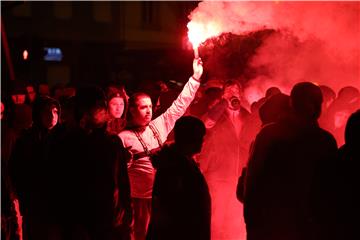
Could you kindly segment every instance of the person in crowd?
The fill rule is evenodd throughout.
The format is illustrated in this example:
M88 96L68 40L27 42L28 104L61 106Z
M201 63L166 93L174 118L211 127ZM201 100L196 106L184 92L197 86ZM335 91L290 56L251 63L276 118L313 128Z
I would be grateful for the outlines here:
M325 112L336 98L336 94L334 90L328 86L326 85L321 85L319 86L320 88L323 96L322 113L323 114Z
M339 166L340 171L338 191L338 197L340 205L339 207L340 213L339 218L342 228L339 237L350 240L360 239L360 234L358 229L360 209L359 205L360 197L360 187L359 185L360 181L359 177L360 161L360 109L358 109L348 119L345 130L345 143L339 150Z
M327 130L332 133L337 141L338 146L342 146L344 143L344 133L347 120L353 111L354 112L360 105L360 93L358 89L351 86L347 86L340 89L338 93L338 97L332 102L327 111L325 117L324 115L325 123L323 120L323 127Z
M265 98L268 99L272 96L276 95L281 93L281 90L277 87L271 87L267 89L265 93Z
M48 83L40 83L38 87L38 91L39 95L46 96L50 96L50 91Z
M10 94L13 106L14 105L20 105L25 103L27 91L26 92L26 87L24 82L20 80L15 80L17 81L12 81L10 84Z
M126 94L124 89L122 87L121 89L115 86L109 86L107 89L108 110L109 114L109 119L107 125L107 129L110 133L118 135L125 127L126 125L127 100Z
M66 84L63 91L64 97L67 99L71 97L74 97L76 94L76 87L72 84L74 83L69 82L71 83Z
M132 159L128 164L128 169L131 187L131 194L134 213L134 240L140 240L145 239L151 211L151 200L155 171L152 165L149 157L154 150L160 147L166 140L169 133L173 128L176 120L182 116L193 99L200 84L200 78L203 72L202 62L200 58L193 60L193 75L192 75L180 94L170 107L162 114L152 121L152 103L150 97L144 93L136 93L130 97L129 101L128 124L127 128L118 135L122 140L125 148L128 148L133 155Z
M63 83L58 83L54 85L50 90L50 95L54 98L60 102L60 101L64 96L64 89L65 87Z
M323 97L323 101L322 106L321 115L318 121L320 126L321 127L327 130L331 130L326 128L330 127L329 126L329 115L328 110L336 98L336 94L334 90L328 86L326 85L321 85L318 87L320 87Z
M280 121L288 116L293 112L290 106L290 97L282 93L278 93L269 97L268 99L263 98L265 102L262 104L259 110L259 119L260 117L262 127L265 127L266 125ZM238 181L237 188L237 192L236 192L238 200L243 203L244 199L244 194L246 173L247 167L244 167ZM253 142L251 146L249 152L251 153L253 146Z
M290 98L289 96L282 93L277 93L279 94L273 95L266 100L260 108L259 111L259 116L262 123L262 126L264 126L271 123L277 122L287 116L291 111L290 102Z
M213 79L206 82L204 87L203 90L202 95L199 100L195 103L191 105L190 109L190 113L191 115L196 117L201 118L214 106L221 100L222 94L223 83L219 80L215 79Z
M15 206L16 196L15 198L14 190L11 183L9 173L9 168L8 164L11 150L9 149L13 144L16 140L15 136L10 133L12 133L7 126L5 109L5 105L1 100L1 116L0 120L1 124L1 239L7 239L5 240L16 239L14 240L20 239L19 231L19 227Z
M155 177L152 199L152 210L147 239L153 239L164 240L168 239L179 240L185 239L202 240L210 240L211 210L211 199L206 181L195 161L192 157L201 151L202 143L206 130L204 125L201 120L191 116L185 116L176 121L174 129L175 143L169 146L164 147L160 152L153 156L153 160L157 170Z
M132 216L130 197L130 187L126 163L126 152L118 136L109 134L106 130L106 125L108 118L108 111L105 94L99 87L87 86L78 89L74 102L75 125L72 125L71 129L67 129L66 133L59 142L58 152L55 158L57 180L55 184L57 191L55 201L57 206L56 213L63 234L61 239L130 239Z
M309 82L300 82L293 87L290 97L291 105L294 113L283 119L263 127L257 136L249 159L245 181L244 208L244 216L246 224L248 240L269 240L273 239L280 240L291 240L331 239L332 234L331 229L335 215L333 209L335 205L333 201L334 197L336 155L337 151L336 141L332 135L319 127L317 121L321 113L322 95L319 87Z
M32 105L34 102L36 98L37 94L35 90L35 88L33 84L31 83L27 83L26 86L27 95L26 96L26 102L30 105Z
M10 156L9 167L11 179L16 195L19 200L21 214L23 215L24 229L24 233L25 239L50 239L50 231L52 222L51 217L50 198L52 186L47 184L51 182L51 158L48 151L55 141L59 128L58 122L60 113L60 106L56 100L45 96L36 99L33 105L32 114L33 123L31 127L23 132L19 137Z
M215 239L224 239L245 238L245 224L243 220L235 216L242 212L242 206L236 199L235 192L237 181L243 167L245 167L250 143L252 137L248 130L251 129L249 120L250 114L242 105L242 88L238 82L230 80L224 84L222 98L222 100L211 109L204 117L204 121L205 125L209 131L205 139L203 150L198 159L202 170L209 186L212 202L212 229L211 236Z
M26 90L25 83L19 80L11 82L10 86L10 90L11 102L8 103L8 116L7 121L10 132L12 130L15 136L19 136L20 132L25 129L30 128L32 120L31 112L32 114L31 106L25 103L26 99L26 94L27 94Z

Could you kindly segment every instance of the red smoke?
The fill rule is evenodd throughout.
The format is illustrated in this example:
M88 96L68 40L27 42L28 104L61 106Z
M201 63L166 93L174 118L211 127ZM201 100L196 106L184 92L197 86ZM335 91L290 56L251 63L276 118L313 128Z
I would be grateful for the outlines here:
M249 65L254 68L265 68L269 71L266 76L260 75L250 81L245 92L250 102L262 96L266 89L271 86L279 86L286 94L297 81L309 81L329 86L337 92L343 86L352 85L360 90L360 2L284 2L280 1L272 2L223 2L203 1L190 15L190 23L203 24L213 23L220 29L219 34L229 32L240 35L265 29L274 29L278 32L267 38L252 59Z

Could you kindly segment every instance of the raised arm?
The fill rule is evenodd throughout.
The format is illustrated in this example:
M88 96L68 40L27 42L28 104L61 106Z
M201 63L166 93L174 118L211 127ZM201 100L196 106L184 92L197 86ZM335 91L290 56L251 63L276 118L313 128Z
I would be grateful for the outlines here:
M193 74L185 85L183 89L177 98L172 104L164 113L150 123L153 124L157 128L160 133L161 140L164 142L166 140L167 136L174 126L177 119L178 119L183 115L190 104L193 100L198 89L200 85L200 79L202 75L203 71L203 65L201 60L202 59L198 58L193 60Z

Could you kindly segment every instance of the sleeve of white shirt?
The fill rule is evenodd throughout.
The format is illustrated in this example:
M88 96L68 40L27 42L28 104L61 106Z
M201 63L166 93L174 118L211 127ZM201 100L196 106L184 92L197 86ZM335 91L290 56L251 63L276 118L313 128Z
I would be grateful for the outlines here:
M173 128L176 122L186 111L188 107L193 100L198 89L200 85L200 83L190 77L189 81L185 85L183 89L177 98L172 104L165 112L155 119L151 123L158 129L162 142L166 141L168 135Z

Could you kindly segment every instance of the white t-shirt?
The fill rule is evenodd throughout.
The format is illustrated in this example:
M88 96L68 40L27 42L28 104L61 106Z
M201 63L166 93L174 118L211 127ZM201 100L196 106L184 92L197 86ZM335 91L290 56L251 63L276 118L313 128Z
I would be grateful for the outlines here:
M190 78L177 98L168 109L164 113L153 120L150 123L158 132L162 143L166 141L168 135L173 128L177 119L179 119L186 111L188 107L195 97L196 92L200 85L200 83L191 78ZM151 198L154 179L155 175L155 171L148 156L135 160L131 160L128 165L128 171L131 189L131 197L136 198ZM124 130L118 134L121 139L125 148L131 147L130 150L133 154L144 152L144 148L133 131L129 130ZM159 142L148 125L143 132L139 133L149 151L159 147Z

